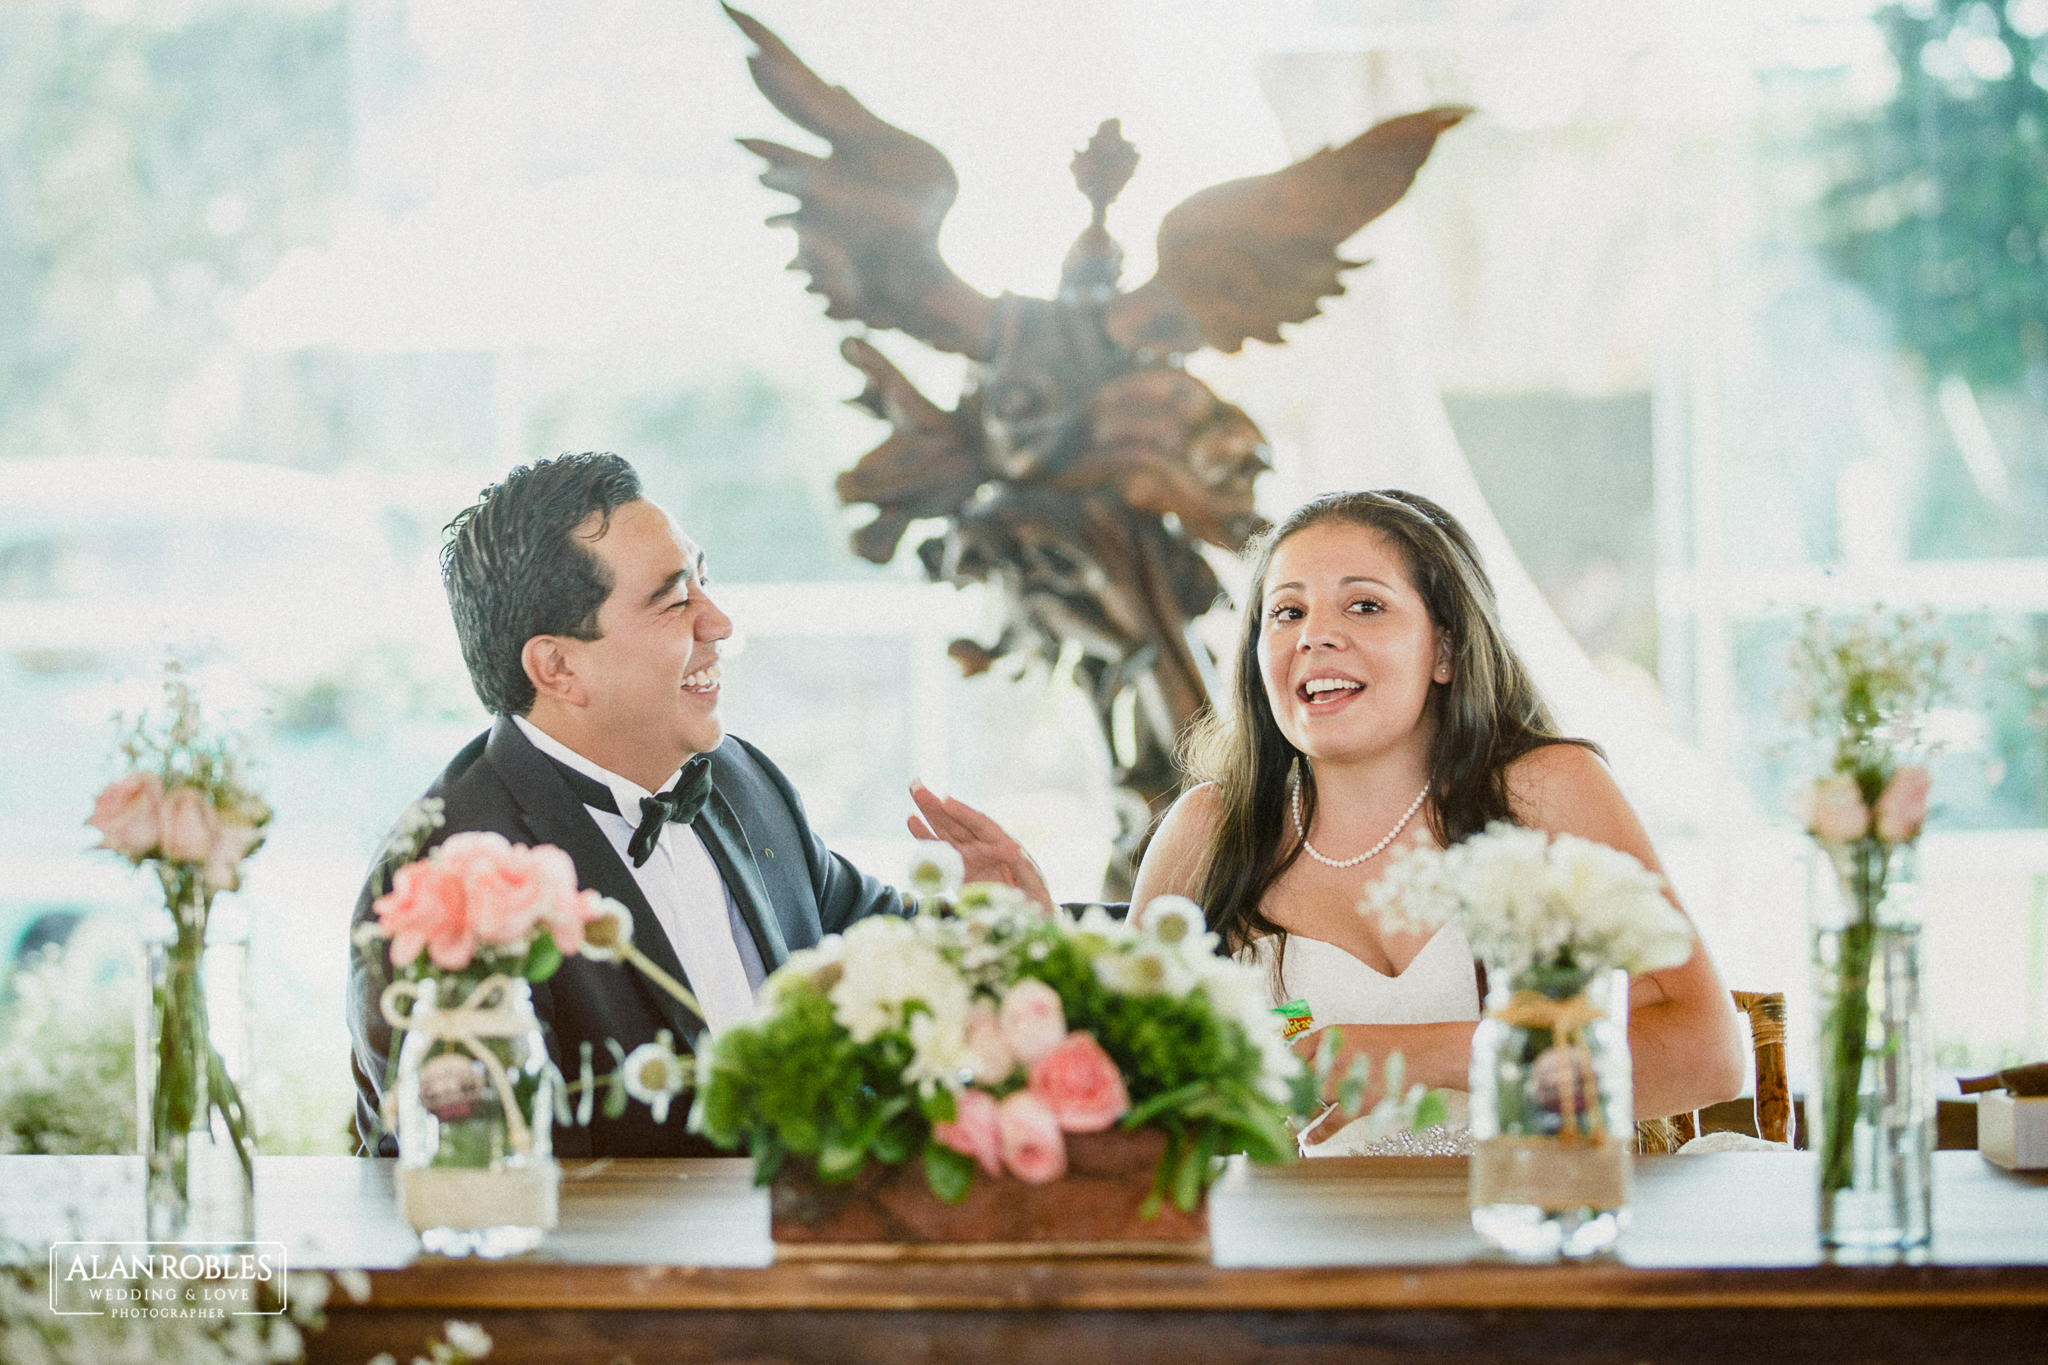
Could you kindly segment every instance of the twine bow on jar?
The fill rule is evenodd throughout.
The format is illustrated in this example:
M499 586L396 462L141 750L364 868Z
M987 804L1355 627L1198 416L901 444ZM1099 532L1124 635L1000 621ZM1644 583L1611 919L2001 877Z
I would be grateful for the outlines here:
M1581 1065L1591 1072L1591 1056L1581 1037L1586 1026L1604 1017L1604 1011L1589 1001L1583 992L1560 1000L1534 990L1515 990L1506 1003L1488 1011L1488 1016L1516 1029L1549 1029L1554 1039L1553 1047L1538 1056L1535 1067L1542 1070L1546 1059L1557 1055L1559 1108L1562 1124L1558 1141L1568 1147L1577 1144ZM1588 1088L1585 1109L1592 1142L1596 1146L1605 1143L1607 1136L1604 1119L1597 1101L1597 1079Z
M481 1039L521 1037L535 1027L530 1013L513 1005L512 978L497 973L481 981L461 1004L451 1005L437 1003L423 1010L418 1007L425 983L405 980L391 982L380 997L380 1012L393 1029L414 1031L428 1038L460 1044L483 1065L498 1095L507 1120L508 1139L514 1151L523 1156L531 1154L532 1139L503 1063ZM408 1002L402 1011L399 1002Z

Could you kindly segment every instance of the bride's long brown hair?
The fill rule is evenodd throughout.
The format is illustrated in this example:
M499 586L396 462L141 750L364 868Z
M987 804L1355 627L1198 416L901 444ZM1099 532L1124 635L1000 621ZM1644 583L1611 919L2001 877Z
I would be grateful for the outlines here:
M1335 520L1375 531L1397 550L1433 624L1448 638L1452 674L1448 683L1432 682L1424 707L1435 728L1429 756L1429 828L1445 847L1484 829L1493 820L1513 818L1505 775L1512 761L1548 743L1578 743L1559 734L1551 713L1501 630L1494 591L1470 536L1449 513L1428 498L1400 489L1327 494L1299 507L1252 547L1254 569L1245 600L1230 699L1191 730L1182 755L1190 776L1217 784L1222 808L1198 871L1195 896L1227 951L1237 953L1253 938L1282 932L1259 909L1265 893L1302 854L1301 844L1287 827L1289 776L1299 769L1304 827L1312 825L1317 797L1313 768L1281 732L1266 697L1259 658L1265 585L1276 548L1301 530Z

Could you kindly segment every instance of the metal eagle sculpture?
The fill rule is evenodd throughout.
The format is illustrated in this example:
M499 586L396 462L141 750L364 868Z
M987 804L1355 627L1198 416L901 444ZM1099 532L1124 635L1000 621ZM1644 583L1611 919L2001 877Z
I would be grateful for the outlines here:
M1132 291L1119 288L1123 253L1106 230L1106 214L1140 159L1114 119L1103 122L1071 168L1093 216L1065 257L1058 298L990 297L961 280L941 257L937 237L959 190L954 168L934 146L878 118L843 88L828 85L757 19L726 6L726 12L759 50L748 61L755 84L782 115L831 144L823 157L752 137L739 142L766 162L761 183L796 197L797 208L767 221L797 231L795 260L832 318L905 334L972 361L970 382L950 411L923 396L863 334L845 338L841 354L867 378L856 403L889 423L893 433L837 479L840 501L878 508L851 541L862 558L886 564L914 519L946 519L947 529L915 549L932 581L996 584L1008 619L993 644L956 639L948 652L971 677L1005 656L1054 666L1066 658L1091 700L1114 766L1120 830L1103 894L1124 899L1152 824L1182 789L1175 744L1207 706L1211 659L1188 627L1224 594L1198 543L1237 553L1264 524L1254 510L1254 481L1270 467L1258 426L1181 367L1182 357L1208 346L1234 354L1248 338L1281 343L1280 325L1317 316L1324 298L1343 293L1341 243L1401 199L1441 134L1469 111L1439 107L1395 118L1273 173L1217 184L1182 201L1161 222L1155 277Z

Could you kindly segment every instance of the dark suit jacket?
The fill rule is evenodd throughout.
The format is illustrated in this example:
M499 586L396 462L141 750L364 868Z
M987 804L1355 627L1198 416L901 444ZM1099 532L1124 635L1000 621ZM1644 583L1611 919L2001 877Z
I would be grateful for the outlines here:
M810 830L797 794L777 768L753 746L729 735L711 757L715 791L694 823L771 972L795 949L807 947L869 914L901 910L900 894L858 871ZM464 747L425 794L443 799L446 822L428 846L461 831L493 830L517 844L559 846L573 858L580 882L632 909L635 946L678 980L685 974L630 870L555 769L509 718L498 717L491 730ZM632 967L571 956L550 979L532 986L533 1003L556 1063L571 1080L578 1074L581 1043L592 1042L599 1076L612 1069L608 1038L629 1052L666 1027L680 1049L693 1045L705 1024ZM655 1125L645 1105L631 1104L623 1118L556 1130L553 1147L561 1157L718 1155L685 1129L683 1105L673 1108L665 1125ZM390 1035L377 1003L388 974L375 977L359 952L352 956L349 1009L358 1097L356 1129L365 1154L373 1149ZM371 918L375 891L389 887L394 866L384 863L373 870L356 907L353 925ZM395 1139L387 1135L378 1154L396 1155Z

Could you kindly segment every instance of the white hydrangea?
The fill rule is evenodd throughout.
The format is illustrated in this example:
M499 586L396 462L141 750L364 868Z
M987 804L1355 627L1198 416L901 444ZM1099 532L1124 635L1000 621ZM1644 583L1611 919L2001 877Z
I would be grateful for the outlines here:
M1485 831L1447 850L1407 849L1368 892L1366 907L1429 930L1457 918L1477 957L1512 980L1533 967L1565 963L1586 971L1618 968L1635 974L1681 964L1691 955L1694 936L1691 927L1664 894L1665 882L1635 858L1611 847L1571 835L1554 835L1497 822Z
M911 1013L908 1030L913 1049L913 1057L903 1074L904 1080L918 1088L921 1094L929 1095L942 1086L957 1091L963 1084L963 1076L972 1073L974 1057L968 1045L966 1013L928 1013L921 1010Z
M942 1027L959 1029L963 1040L971 993L967 982L932 944L925 941L912 925L893 917L877 916L861 921L840 937L837 980L827 990L836 1021L857 1042L866 1044L887 1029L905 1026L906 1006L918 1001Z

